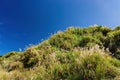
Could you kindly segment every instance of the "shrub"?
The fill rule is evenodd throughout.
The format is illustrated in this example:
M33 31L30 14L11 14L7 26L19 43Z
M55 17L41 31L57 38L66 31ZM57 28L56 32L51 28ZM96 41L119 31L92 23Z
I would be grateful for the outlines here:
M113 30L120 30L120 26L118 26Z
M91 36L83 36L82 39L79 44L80 47L85 47L85 46L89 47L93 46L97 44L102 45L101 41Z
M112 53L113 53L116 58L120 59L120 51L119 53L120 45L120 30L115 31L111 32L107 35L106 46L108 45L108 47Z
M20 62L14 62L10 63L8 70L9 73L9 71L18 70L22 70L23 68L23 64Z
M80 36L84 34L83 31L83 29L81 28L77 28L72 27L68 28L65 32L70 33L68 34L72 34L79 35Z
M77 42L75 41L77 40L76 36L66 33L60 32L62 33L59 33L53 36L49 39L49 41L52 46L57 46L55 47L61 48L66 50L70 50L74 47Z
M27 50L26 51L22 56L20 61L22 62L25 68L30 68L35 66L38 62L37 51L34 51L36 50L31 48Z
M110 58L110 56L109 56L103 51L95 47L96 48L87 49L89 50L85 49L85 50L83 49L80 54L80 56L76 59L77 61L77 65L78 63L77 67L77 71L78 71L80 75L79 74L78 79L83 80L99 80L107 78L108 79L112 79L118 75L118 71L117 71L118 69L114 67L113 68L113 64L111 64L107 58ZM110 71L112 72L109 72Z

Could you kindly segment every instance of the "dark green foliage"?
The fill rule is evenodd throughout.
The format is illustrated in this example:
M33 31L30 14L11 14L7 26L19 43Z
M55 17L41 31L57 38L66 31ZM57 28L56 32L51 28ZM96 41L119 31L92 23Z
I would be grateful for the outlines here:
M120 30L120 26L118 26L114 29L116 30Z
M113 53L116 58L120 59L120 30L115 30L117 31L113 31L109 33L107 37L107 41L106 46L108 46L108 47L112 53Z
M21 60L20 60L23 64L25 68L30 68L35 66L38 62L38 58L36 52L35 53L33 49L30 49L26 50L26 52L21 56Z
M98 39L91 36L83 36L82 39L79 44L80 47L87 47L85 46L89 47L93 46L97 44L102 45L101 41Z
M113 31L109 28L105 27L101 27L100 33L101 31L104 36L105 36L111 31Z

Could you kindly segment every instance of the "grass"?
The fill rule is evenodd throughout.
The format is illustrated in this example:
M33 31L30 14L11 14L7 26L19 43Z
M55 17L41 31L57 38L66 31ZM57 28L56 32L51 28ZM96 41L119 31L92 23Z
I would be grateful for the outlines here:
M25 51L23 52L11 52L7 54L0 57L0 80L119 80L120 72L119 48L120 48L119 38L120 34L119 31L119 27L114 30L113 30L109 28L101 26L90 26L92 27L84 28L73 28L71 27L64 31L65 32L60 32L52 36L47 40L35 46L32 46ZM113 42L116 41L118 42ZM110 51L113 50L115 51Z

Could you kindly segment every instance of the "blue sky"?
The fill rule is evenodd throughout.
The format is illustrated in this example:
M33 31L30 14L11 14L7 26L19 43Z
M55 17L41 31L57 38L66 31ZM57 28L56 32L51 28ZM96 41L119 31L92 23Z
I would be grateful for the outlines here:
M36 44L40 42L42 40L40 39L45 39L49 37L51 32L52 33L53 33L59 30L65 30L67 27L72 26L77 26L84 27L95 24L108 26L113 28L114 27L118 25L120 25L120 0L0 0L0 55L4 54L11 51L19 51L19 48L23 49L30 44Z

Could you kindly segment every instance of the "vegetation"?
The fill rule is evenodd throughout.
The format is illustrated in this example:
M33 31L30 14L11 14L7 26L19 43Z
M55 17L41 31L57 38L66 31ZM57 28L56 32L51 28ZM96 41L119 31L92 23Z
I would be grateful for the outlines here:
M92 26L85 28L77 28L71 27L66 30L63 32L59 32L50 37L49 39L39 44L40 45L33 46L27 49L23 52L11 52L0 57L0 80L120 80L120 32L120 28L119 26L114 29L111 29L107 27L103 26L99 26L95 25L97 26Z

